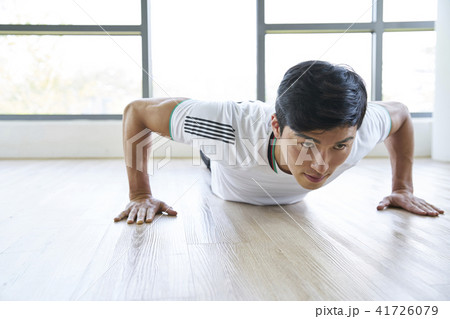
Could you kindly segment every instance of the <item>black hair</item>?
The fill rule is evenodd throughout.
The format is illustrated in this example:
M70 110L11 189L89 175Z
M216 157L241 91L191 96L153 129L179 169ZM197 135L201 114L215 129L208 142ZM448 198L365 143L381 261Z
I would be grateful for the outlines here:
M278 95L275 105L276 114L280 127L281 133L286 125L296 132L306 132L316 130L330 130L338 127L355 126L360 127L366 111L367 103L367 93L363 79L347 65L336 65L323 61L306 61L296 65L287 71L278 89Z

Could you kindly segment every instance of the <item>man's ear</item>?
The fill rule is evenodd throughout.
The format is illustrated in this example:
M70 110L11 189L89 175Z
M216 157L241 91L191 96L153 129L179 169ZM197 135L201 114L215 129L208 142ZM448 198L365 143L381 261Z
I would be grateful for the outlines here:
M273 132L275 137L279 139L281 136L281 131L279 123L275 113L271 115L271 124Z

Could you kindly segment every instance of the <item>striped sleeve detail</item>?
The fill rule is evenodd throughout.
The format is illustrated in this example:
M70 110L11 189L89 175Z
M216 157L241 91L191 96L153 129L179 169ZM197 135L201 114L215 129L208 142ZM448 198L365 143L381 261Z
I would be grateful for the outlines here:
M231 125L217 122L196 117L186 116L184 123L184 132L194 135L211 139L222 141L226 143L235 144L235 131Z

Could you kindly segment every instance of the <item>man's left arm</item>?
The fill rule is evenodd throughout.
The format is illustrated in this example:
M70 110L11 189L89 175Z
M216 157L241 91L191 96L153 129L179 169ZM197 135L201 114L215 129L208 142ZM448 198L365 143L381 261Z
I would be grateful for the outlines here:
M413 195L412 169L413 165L414 139L413 124L407 107L401 103L395 102L375 102L385 107L389 113L391 118L391 130L389 136L384 142L388 150L392 169L392 191L391 195L387 196L378 204L377 209L382 210L388 207L398 207L419 215L437 216L444 213L444 211L429 203L424 200Z

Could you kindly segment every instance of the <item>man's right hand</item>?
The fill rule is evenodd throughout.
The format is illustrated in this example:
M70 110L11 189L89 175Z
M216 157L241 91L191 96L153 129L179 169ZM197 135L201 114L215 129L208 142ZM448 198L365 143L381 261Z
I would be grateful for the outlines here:
M117 222L128 217L127 222L128 224L132 224L136 221L137 224L143 224L144 222L151 223L157 213L166 213L171 216L176 216L177 212L170 207L169 205L162 201L157 199L150 195L145 195L143 196L139 196L131 199L124 210L118 216L114 218L114 222Z

